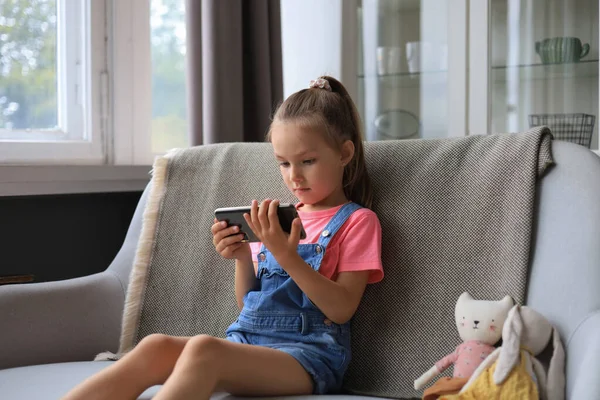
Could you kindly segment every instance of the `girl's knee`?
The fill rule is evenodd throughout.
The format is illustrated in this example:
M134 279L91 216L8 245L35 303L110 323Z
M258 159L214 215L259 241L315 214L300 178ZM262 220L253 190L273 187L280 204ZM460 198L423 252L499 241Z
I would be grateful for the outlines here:
M199 335L190 339L183 350L185 355L197 363L207 364L216 367L217 362L222 354L223 344L222 340L209 335Z
M138 359L143 359L147 362L164 362L164 360L176 359L181 353L184 347L181 341L174 337L161 334L152 334L142 339L132 352L137 354Z
M176 346L176 339L170 336L162 334L152 334L143 338L136 347L136 349L145 349L153 351L159 351L164 349L168 349Z
M171 372L183 348L181 341L174 337L161 334L151 334L141 340L131 353L130 357L130 361L139 371L145 375L152 384L160 384L164 382Z

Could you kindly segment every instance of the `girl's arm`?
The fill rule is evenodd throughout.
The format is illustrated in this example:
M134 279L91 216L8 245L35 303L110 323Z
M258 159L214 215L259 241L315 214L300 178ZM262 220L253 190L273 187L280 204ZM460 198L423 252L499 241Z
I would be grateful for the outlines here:
M255 274L254 265L250 256L240 259L236 259L235 266L235 293L238 307L241 311L244 305L243 300L244 297L249 291L257 289L258 281Z
M335 282L323 276L308 265L304 261L297 252L297 248L300 238L301 222L300 218L295 218L289 235L284 233L278 220L277 214L278 200L272 201L268 199L262 202L259 210L258 202L253 199L250 215L245 214L244 218L254 233L272 254L281 266L315 305L332 321L339 324L349 321L354 314L360 302L369 278L370 271L340 272Z
M280 257L275 256L277 260L299 287L318 308L324 313L327 318L336 323L342 324L350 320L354 314L359 304L368 281L370 271L343 272L339 273L337 280L333 281L311 268L296 252Z
M243 309L243 298L248 292L258 286L258 282L255 275L252 259L252 252L249 244L241 242L243 236L239 234L239 228L235 226L227 227L227 223L218 221L215 217L211 230L213 237L213 243L218 253L225 258L230 259L235 259L235 294L239 310Z

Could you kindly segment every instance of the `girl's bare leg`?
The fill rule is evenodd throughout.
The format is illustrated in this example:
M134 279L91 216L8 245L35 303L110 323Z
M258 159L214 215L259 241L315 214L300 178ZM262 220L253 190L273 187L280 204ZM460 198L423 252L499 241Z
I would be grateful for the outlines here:
M213 392L223 391L240 396L255 396L292 395L311 394L313 389L312 379L297 360L286 353L274 349L230 342L226 340L204 335L200 335L189 340L179 358L172 373L154 400L209 399Z
M155 385L164 383L172 372L178 358L190 337L177 337L155 334L145 338L131 351L120 360L78 385L65 396L62 400L70 400L83 399L90 400L113 399L136 399L148 388Z

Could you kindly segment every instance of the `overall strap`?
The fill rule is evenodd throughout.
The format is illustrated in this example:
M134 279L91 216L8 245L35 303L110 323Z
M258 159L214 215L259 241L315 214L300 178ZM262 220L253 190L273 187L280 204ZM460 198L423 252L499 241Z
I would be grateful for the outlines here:
M350 202L343 205L336 213L331 219L325 227L319 237L318 243L323 246L326 247L330 241L340 228L354 212L363 207L355 202Z

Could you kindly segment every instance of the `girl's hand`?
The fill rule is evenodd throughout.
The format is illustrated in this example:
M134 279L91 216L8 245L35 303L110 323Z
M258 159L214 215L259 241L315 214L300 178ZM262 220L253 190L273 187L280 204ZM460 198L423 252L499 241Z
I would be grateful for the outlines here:
M239 232L239 227L235 226L227 227L227 223L225 221L219 222L215 217L214 222L211 228L211 231L213 235L213 243L218 253L226 259L233 259L242 260L246 258L251 259L251 251L248 243L242 242L240 241L244 238L244 234L235 234Z
M297 253L297 248L300 238L301 219L295 218L292 224L291 234L285 233L281 227L278 219L277 210L279 204L279 200L273 200L265 199L261 204L259 209L258 201L254 200L252 202L250 215L244 213L244 218L253 232L278 261L282 258Z

